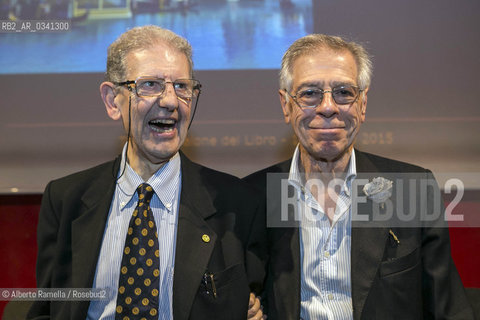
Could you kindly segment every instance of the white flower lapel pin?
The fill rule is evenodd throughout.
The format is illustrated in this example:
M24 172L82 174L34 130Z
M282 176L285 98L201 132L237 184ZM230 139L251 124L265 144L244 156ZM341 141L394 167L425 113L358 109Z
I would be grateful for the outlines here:
M382 177L376 177L370 182L365 185L363 189L364 194L371 200L376 203L382 204L382 209L384 203L387 199L391 197L392 193L392 189L393 183L391 180L386 179Z

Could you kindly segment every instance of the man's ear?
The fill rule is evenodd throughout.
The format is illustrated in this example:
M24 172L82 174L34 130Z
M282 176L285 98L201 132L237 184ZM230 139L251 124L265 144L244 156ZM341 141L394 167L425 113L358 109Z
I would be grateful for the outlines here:
M286 98L286 94L288 94L283 90L278 90L280 101L282 108L284 116L285 123L290 123L290 112L291 112L289 104Z
M100 90L101 96L106 108L107 113L110 118L114 120L118 120L121 119L121 112L120 107L116 105L115 100L116 94L115 90L115 86L113 83L109 82L102 82L100 86Z

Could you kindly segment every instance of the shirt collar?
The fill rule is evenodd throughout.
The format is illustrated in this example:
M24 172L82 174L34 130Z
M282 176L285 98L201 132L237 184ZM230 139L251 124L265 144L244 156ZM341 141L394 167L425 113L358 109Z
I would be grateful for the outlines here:
M289 175L288 179L290 184L294 186L295 188L299 189L303 192L305 192L303 187L304 183L304 179L302 179L302 174L299 169L300 157L299 145L297 143L293 156L290 168ZM356 166L355 150L353 148L352 151L349 162L348 166L347 171L345 182L342 188L342 191L345 191L348 196L350 196L350 191L352 182L357 175Z
M158 198L169 212L172 212L174 200L179 191L181 172L181 159L178 152L166 163L151 177L146 181L154 190L154 197L158 197ZM117 186L119 190L119 197L120 207L122 211L130 202L136 203L137 199L136 189L137 189L139 185L145 182L133 169L126 161L126 146L125 144L122 154L122 158L119 173L120 176L117 181Z

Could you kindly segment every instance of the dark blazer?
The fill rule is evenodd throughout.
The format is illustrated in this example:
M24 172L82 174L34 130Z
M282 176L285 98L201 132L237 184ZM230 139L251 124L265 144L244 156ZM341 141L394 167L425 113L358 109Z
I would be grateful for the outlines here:
M450 254L449 231L444 225L439 228L433 227L411 227L407 225L399 228L384 226L369 227L368 222L352 223L351 258L353 319L475 319L470 306L467 301L464 289ZM298 227L268 228L268 250L270 255L263 304L269 319L300 319L300 248ZM361 152L355 150L357 173L370 180L383 174L390 177L398 173L407 172L433 179L430 171L419 167ZM265 194L267 188L266 181L267 173L289 173L291 159L243 178ZM267 202L267 216L271 217L280 212L277 204ZM364 213L372 211L372 200L359 204L359 210ZM389 233L391 229L398 238L399 245ZM418 207L420 197L416 197L415 202ZM406 204L413 199L403 199Z
M180 199L173 285L173 309L174 319L246 319L250 288L262 282L263 265L259 264L249 249L256 246L252 227L263 210L261 202L245 183L235 177L209 169L194 163L181 154L182 186ZM115 160L49 183L43 197L38 226L37 288L88 288L92 286L106 222L115 188L115 177L119 167L120 157ZM85 319L89 305L89 301L77 302L54 301L50 302L36 301L30 310L28 318L47 319ZM202 278L207 270L214 275L218 298L208 293ZM208 243L201 239L205 233L211 238ZM246 266L250 271L247 277ZM259 275L253 271L259 269Z

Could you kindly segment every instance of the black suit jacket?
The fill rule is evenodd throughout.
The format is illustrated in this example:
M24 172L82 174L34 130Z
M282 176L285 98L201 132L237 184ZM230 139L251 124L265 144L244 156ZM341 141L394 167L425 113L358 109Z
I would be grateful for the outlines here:
M242 181L232 176L209 169L194 163L181 154L182 185L179 210L173 286L173 309L174 319L246 319L250 289L249 284L253 287L262 281L263 267L248 249L256 246L253 231L254 220L262 217L256 213L262 211L261 202ZM38 226L37 287L42 288L88 288L92 286L106 222L113 196L120 159L116 160L49 183L43 197ZM28 317L43 319L85 319L90 302L38 301L33 304ZM202 278L207 270L214 275L218 295L207 294ZM205 243L202 239L203 234L209 235L210 241ZM246 266L250 272L247 277Z
M358 222L352 224L351 259L353 319L474 319L471 308L466 298L463 286L451 257L448 228L440 221L421 228L416 224L393 227L378 225L368 225L372 222ZM266 313L270 319L300 319L300 274L301 270L299 234L298 227L268 228L268 250L270 255L263 302ZM397 173L412 173L418 178L433 179L431 172L419 167L366 153L356 151L357 173L370 180L383 174L391 178ZM265 195L267 188L267 173L289 173L291 159L247 176L245 180L255 186ZM267 200L267 216L271 218L280 213L279 205ZM359 204L358 212L372 212L372 200ZM405 205L412 200L417 208L421 203L419 196L402 199ZM389 233L391 229L398 238L398 245Z

